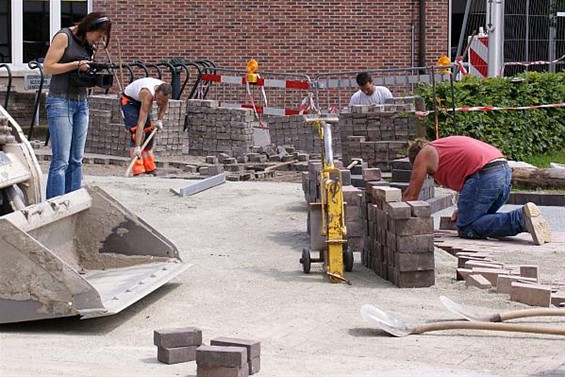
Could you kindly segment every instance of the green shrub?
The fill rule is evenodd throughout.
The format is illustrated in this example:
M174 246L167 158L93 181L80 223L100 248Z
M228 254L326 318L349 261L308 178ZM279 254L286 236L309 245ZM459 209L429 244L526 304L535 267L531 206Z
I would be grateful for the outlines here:
M439 136L460 135L470 136L484 141L497 147L511 159L520 160L528 156L563 150L565 143L565 108L550 108L519 110L476 111L468 112L458 111L454 113L446 111L453 106L450 82L436 83L436 95L440 104L438 116ZM565 102L565 72L550 73L528 72L513 78L499 78L479 79L467 75L460 81L454 83L455 107L491 106L500 107L511 107L556 104ZM433 109L433 89L431 84L420 84L417 94L425 99L426 109ZM435 115L431 114L427 117L422 119L430 140L435 139Z

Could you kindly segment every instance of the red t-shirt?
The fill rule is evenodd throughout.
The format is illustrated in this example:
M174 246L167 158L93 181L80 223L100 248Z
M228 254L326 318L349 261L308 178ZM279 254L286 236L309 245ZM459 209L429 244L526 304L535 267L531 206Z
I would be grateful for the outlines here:
M505 157L498 149L488 144L470 137L462 136L451 136L433 141L429 143L437 150L439 157L438 167L436 172L433 176L434 180L441 185L450 189L460 192L468 176L478 171L489 162L497 159Z

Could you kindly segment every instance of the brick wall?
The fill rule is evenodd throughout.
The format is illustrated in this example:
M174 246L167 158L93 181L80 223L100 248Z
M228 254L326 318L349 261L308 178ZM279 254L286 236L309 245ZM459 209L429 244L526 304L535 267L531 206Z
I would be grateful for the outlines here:
M361 0L314 2L278 1L225 1L213 0L205 2L191 0L167 1L145 1L94 0L92 9L105 11L113 19L113 38L119 38L123 61L128 62L135 60L154 62L173 57L180 57L188 60L211 59L218 67L243 68L251 56L259 61L260 70L295 72L310 74L332 71L409 67L411 54L411 29L415 32L415 56L417 65L419 53L419 0L402 2L386 0ZM428 1L426 3L426 50L427 64L434 64L439 56L447 50L448 1ZM116 39L109 45L112 56L117 60Z

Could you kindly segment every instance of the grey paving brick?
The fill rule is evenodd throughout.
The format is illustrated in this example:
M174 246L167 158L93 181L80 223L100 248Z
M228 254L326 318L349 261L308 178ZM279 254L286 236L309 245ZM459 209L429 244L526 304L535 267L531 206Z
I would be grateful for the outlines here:
M195 327L188 327L184 328L173 328L157 330L154 331L154 345L164 348L172 348L197 345L195 346L202 345L202 331Z

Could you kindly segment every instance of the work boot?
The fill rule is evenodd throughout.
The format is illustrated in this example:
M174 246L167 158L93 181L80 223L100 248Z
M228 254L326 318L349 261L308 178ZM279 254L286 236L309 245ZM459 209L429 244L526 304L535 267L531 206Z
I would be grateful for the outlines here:
M532 236L533 241L538 245L541 245L547 242L547 243L551 241L551 233L549 225L546 220L542 216L540 211L536 204L529 202L524 205L522 209L524 216L524 221L526 229Z

